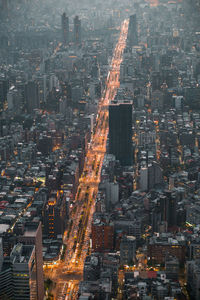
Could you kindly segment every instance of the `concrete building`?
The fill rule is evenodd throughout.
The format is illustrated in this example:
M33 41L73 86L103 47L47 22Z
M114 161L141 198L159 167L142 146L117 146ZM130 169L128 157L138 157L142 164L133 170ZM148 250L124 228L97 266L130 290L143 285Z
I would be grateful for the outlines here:
M189 293L192 298L193 299L197 300L200 299L200 288L199 290L200 284L200 260L193 260L187 262L186 266L187 282L189 290Z
M109 211L112 207L113 206L117 203L118 203L119 199L119 184L115 182L116 183L110 182L106 182L105 187L106 185L106 211Z
M52 192L46 205L44 209L44 233L48 235L48 238L56 239L58 235L62 235L64 233L66 221L66 205L64 199L63 194L58 192Z
M176 257L181 264L185 261L186 251L186 242L183 236L177 236L177 238L168 233L163 233L159 236L155 236L151 237L148 246L148 256L150 257L150 261L153 263L159 263L157 264L165 263L165 259L166 255L170 255Z
M112 250L113 250L114 244L114 225L102 214L96 214L93 216L92 231L92 248L94 252L108 252Z
M152 163L145 167L142 167L140 171L140 189L143 191L147 191L153 188L154 188L155 185L160 184L163 182L163 177L162 173L163 173L162 169L158 163L154 161Z
M93 281L99 279L100 275L100 264L99 257L95 255L89 255L91 256L87 256L84 263L84 273L83 277L85 281Z
M14 87L16 86L12 86L9 90L7 96L8 106L8 110L16 114L17 114L21 113L22 109L22 96L20 92Z
M44 285L43 268L43 264L42 243L42 227L41 222L37 223L33 222L28 224L27 225L24 233L19 239L19 241L27 245L34 245L35 247L35 258L36 270L37 290L37 300L43 300L44 296Z
M7 297L11 296L11 299L17 300L26 299L28 300L33 299L37 299L37 285L36 268L35 247L32 245L24 245L19 243L15 245L11 253L9 262L10 266L1 273L1 278L4 283L3 289L7 283L7 291L4 290L3 296ZM10 292L8 293L5 292Z
M133 236L125 236L125 234L122 238L120 245L120 260L121 264L133 264L134 258L135 260L136 244L136 238Z
M147 191L148 189L148 168L146 167L142 167L140 170L140 187L141 191Z

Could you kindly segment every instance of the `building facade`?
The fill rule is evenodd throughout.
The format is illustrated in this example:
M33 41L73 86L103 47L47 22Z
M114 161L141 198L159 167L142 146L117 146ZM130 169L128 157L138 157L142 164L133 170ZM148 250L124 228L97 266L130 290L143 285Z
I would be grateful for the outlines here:
M132 105L131 101L112 101L109 107L109 152L115 155L116 159L120 161L121 165L132 165L133 160L132 145Z

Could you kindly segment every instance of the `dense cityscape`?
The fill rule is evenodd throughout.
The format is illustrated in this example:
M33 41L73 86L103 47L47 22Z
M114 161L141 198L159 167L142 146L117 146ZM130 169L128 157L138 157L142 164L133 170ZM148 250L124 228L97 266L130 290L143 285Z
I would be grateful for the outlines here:
M200 300L200 0L194 0L93 0L69 0L0 0L0 300L112 300L141 300Z

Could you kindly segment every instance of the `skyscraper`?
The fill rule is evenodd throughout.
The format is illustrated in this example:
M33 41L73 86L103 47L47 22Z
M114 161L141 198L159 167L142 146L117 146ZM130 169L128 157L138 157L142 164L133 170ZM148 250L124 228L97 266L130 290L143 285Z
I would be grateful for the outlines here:
M74 42L77 46L78 45L81 43L81 21L78 16L75 16L74 21Z
M37 82L33 81L29 81L25 86L25 101L26 105L27 113L33 113L33 110L37 108L39 108L40 103L39 102L39 90Z
M65 46L68 42L69 44L69 18L67 17L65 12L64 12L61 17L62 34L62 40Z
M109 152L115 155L116 159L120 161L121 165L131 165L133 161L132 144L132 105L131 101L127 101L112 101L109 107Z
M7 99L7 93L9 89L9 80L3 77L4 78L0 78L0 106L2 109L3 105Z
M14 248L11 253L10 259L12 266L12 273L13 291L13 295L15 300L26 299L28 300L33 299L37 299L37 290L36 273L35 252L35 248L33 245L29 245L17 244Z
M143 191L147 191L151 189L156 185L162 184L163 178L163 171L159 164L157 162L153 161L152 163L148 164L148 166L140 168L140 189Z
M11 299L16 300L25 299L23 300L37 299L37 287L36 266L35 247L32 245L25 245L18 243L14 247L9 257L4 257L3 264L0 271L0 299Z
M34 245L35 247L35 253L36 273L37 293L37 300L43 300L44 296L44 286L43 269L43 265L42 244L42 229L41 222L37 223L38 222L30 222L26 224L26 225L24 233L19 239L20 242L27 245Z
M131 15L129 19L128 37L128 43L130 47L134 46L138 44L138 40L137 23L137 19L135 14L133 15Z
M48 236L48 238L53 239L57 238L57 235L63 234L65 229L66 223L66 206L65 199L62 194L55 191L52 191L50 195L47 203L44 208L44 231Z

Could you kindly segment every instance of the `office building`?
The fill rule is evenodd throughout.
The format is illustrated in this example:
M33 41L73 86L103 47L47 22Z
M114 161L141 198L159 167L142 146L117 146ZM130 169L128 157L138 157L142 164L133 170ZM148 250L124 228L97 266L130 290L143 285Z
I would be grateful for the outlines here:
M132 105L131 101L112 101L109 107L109 153L116 155L116 159L120 161L121 165L125 166L128 165L132 165L133 160L132 145Z
M13 295L15 300L28 299L26 300L33 299L37 299L37 289L36 270L36 266L35 247L32 245L25 245L18 243L14 248L11 253L10 259L12 264L12 268L13 290Z
M84 264L84 270L83 276L85 281L92 281L97 280L100 276L100 269L101 267L99 257L96 255L89 255L91 256L86 256L86 258Z
M165 266L166 274L168 279L176 280L176 281L178 280L179 268L179 262L177 258L176 257L168 256L167 254L165 261Z
M122 238L120 245L120 258L121 264L132 264L135 258L136 248L136 238L133 236L125 236L125 234Z
M8 80L5 78L0 78L0 106L2 109L3 105L7 99L7 93L9 89L9 80Z
M74 21L74 43L77 45L81 44L81 21L78 16L75 16Z
M22 96L20 92L14 87L16 86L12 86L7 94L8 110L16 114L20 114L22 111Z
M66 224L66 207L65 200L62 193L57 192L51 192L51 194L47 203L44 209L44 233L51 239L56 239L58 235L62 235L64 232Z
M62 34L62 40L64 45L68 44L69 42L69 18L67 17L65 12L64 12L61 17Z
M142 167L140 170L140 190L142 191L146 191L150 190L156 186L157 185L162 184L163 180L163 171L159 164L157 162L153 161L152 163L145 167Z
M159 164L155 161L152 162L152 163L148 165L148 189L152 189L155 185L158 185L162 183L163 179L163 171Z
M1 257L2 261L1 267L0 270L0 299L14 299L13 297L13 293L12 276L12 270L10 261L10 257Z
M35 247L32 245L25 245L18 243L14 247L11 253L10 257L5 257L2 264L0 272L0 299L25 300L38 300L37 293L37 287L36 264Z
M147 191L148 189L148 168L146 167L142 167L140 170L140 190L143 191Z
M187 281L187 285L189 289L189 294L191 298L192 299L196 299L194 300L200 299L200 288L199 290L200 284L200 260L194 260L190 261L187 261L186 267Z
M148 255L150 258L150 262L158 264L165 263L166 255L169 255L177 258L179 262L180 263L184 263L186 256L186 242L184 236L178 236L176 237L169 233L163 233L159 235L160 236L155 235L150 238L148 246Z
M43 268L43 264L42 243L42 227L41 222L37 223L35 222L31 222L26 224L24 233L23 234L19 239L20 242L27 245L34 245L35 247L35 255L36 261L35 259L36 267L36 271L37 291L37 300L43 300L44 296L44 287Z
M92 248L94 252L108 252L113 250L114 242L114 225L107 219L105 215L99 214L94 214L93 218L92 229Z
M138 39L137 22L137 18L135 14L133 15L131 15L129 19L129 23L128 36L128 44L130 47L134 46L138 44Z
M106 193L106 199L105 203L106 207L106 211L111 211L113 207L117 202L118 204L119 198L119 184L116 182L107 182L105 183Z
M39 108L39 95L38 84L34 81L29 81L25 86L25 100L27 113L33 113L33 110Z

